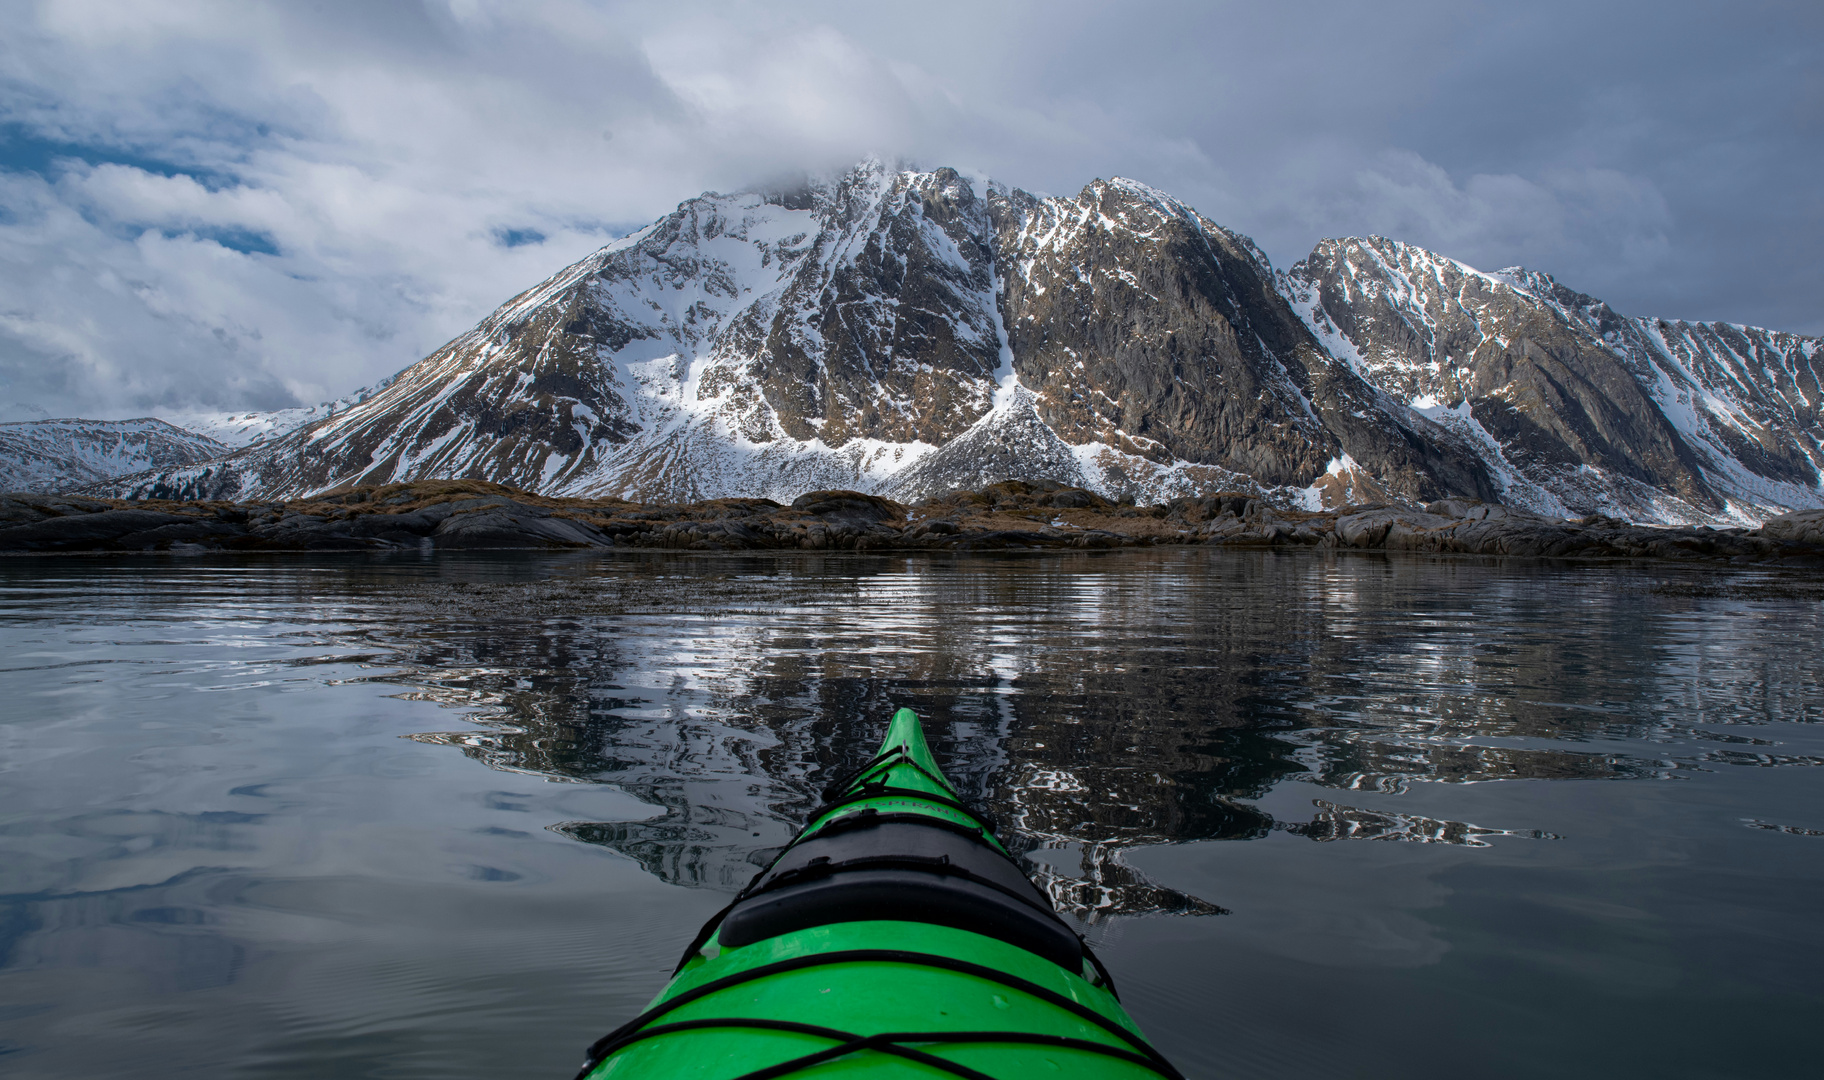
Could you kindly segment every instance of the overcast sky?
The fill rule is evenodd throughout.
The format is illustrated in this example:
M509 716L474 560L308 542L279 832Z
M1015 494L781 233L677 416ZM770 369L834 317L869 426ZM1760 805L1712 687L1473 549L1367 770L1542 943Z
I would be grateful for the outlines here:
M541 0L0 1L0 420L72 415L106 418L284 406L335 398L411 364L523 288L703 190L731 190L797 171L833 168L870 153L974 171L1035 191L1070 194L1095 177L1126 175L1165 189L1260 243L1277 265L1290 266L1323 237L1378 233L1422 245L1488 270L1523 263L1629 312L1824 332L1824 3L1408 0L1139 3L1010 2L626 4Z

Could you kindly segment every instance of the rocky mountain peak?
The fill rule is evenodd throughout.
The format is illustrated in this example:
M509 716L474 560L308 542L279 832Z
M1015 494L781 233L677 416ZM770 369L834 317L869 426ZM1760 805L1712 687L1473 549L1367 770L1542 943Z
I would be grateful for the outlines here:
M800 267L772 304L752 306L720 355L732 378L751 381L779 436L839 449L856 439L940 443L963 431L987 409L999 351L994 310L992 233L986 206L969 182L952 170L889 173L876 166L856 170L838 183L820 217L820 227Z

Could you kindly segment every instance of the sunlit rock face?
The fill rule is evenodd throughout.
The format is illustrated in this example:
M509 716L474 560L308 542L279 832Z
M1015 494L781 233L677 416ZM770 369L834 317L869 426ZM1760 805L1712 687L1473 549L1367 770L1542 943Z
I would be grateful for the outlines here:
M1091 450L1085 457L1100 467L1099 488L1117 487L1121 480L1108 475L1117 455L1126 456L1122 471L1143 479L1164 472L1179 474L1178 494L1219 486L1183 473L1222 470L1263 487L1306 488L1344 458L1363 464L1399 496L1422 499L1445 491L1492 497L1493 489L1478 460L1431 424L1384 398L1355 372L1328 355L1275 289L1271 267L1253 244L1162 193L1132 181L1094 182L1073 198L1037 199L1016 190L995 198L1004 284L1002 302L1013 373L1037 398L1037 413L1065 442Z
M1781 509L1822 505L1819 471L1824 465L1819 339L1726 324L1693 324L1620 316L1599 300L1570 290L1546 275L1517 268L1487 274L1409 244L1374 237L1327 241L1280 278L1282 290L1327 349L1376 385L1477 445L1509 503L1556 514L1606 513L1638 520L1667 522L1758 521Z
M1254 245L1165 194L1129 180L1096 181L1072 197L1042 197L948 170L916 171L867 162L844 175L785 190L703 195L520 295L428 358L283 434L205 464L160 468L90 492L136 496L283 498L345 486L431 478L485 479L540 493L681 502L732 496L789 500L809 490L853 489L910 500L1010 479L1050 479L1143 503L1234 490L1306 507L1461 497L1507 501L1552 514L1604 513L1663 521L1749 520L1820 500L1817 340L1746 329L1625 319L1537 274L1482 274L1427 252L1377 239L1327 242L1290 272L1277 275Z

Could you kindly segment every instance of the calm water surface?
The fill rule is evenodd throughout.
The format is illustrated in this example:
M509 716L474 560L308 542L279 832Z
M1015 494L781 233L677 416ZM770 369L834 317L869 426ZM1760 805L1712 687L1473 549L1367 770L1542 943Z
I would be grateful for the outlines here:
M1100 947L1138 1021L1190 1075L1213 1077L1773 1077L1817 1075L1824 955L1824 585L1814 573L1184 551L1000 558L427 556L272 559L7 560L0 566L0 1071L14 1077L568 1077L588 1041L639 1011L694 930L794 832L826 783L864 760L897 705L918 709L957 784L992 811L1034 872Z

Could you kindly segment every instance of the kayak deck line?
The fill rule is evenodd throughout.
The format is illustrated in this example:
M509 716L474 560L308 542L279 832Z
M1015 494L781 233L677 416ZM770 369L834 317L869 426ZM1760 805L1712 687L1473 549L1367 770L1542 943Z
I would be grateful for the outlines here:
M702 926L665 987L643 1013L592 1044L578 1078L702 1077L706 1080L768 1080L813 1070L819 1077L917 1078L944 1074L979 1080L1011 1080L1041 1063L1067 1076L1182 1078L1127 1015L1101 962L1013 860L986 814L964 803L935 762L916 714L900 708L874 757L830 790L798 835L724 908Z

